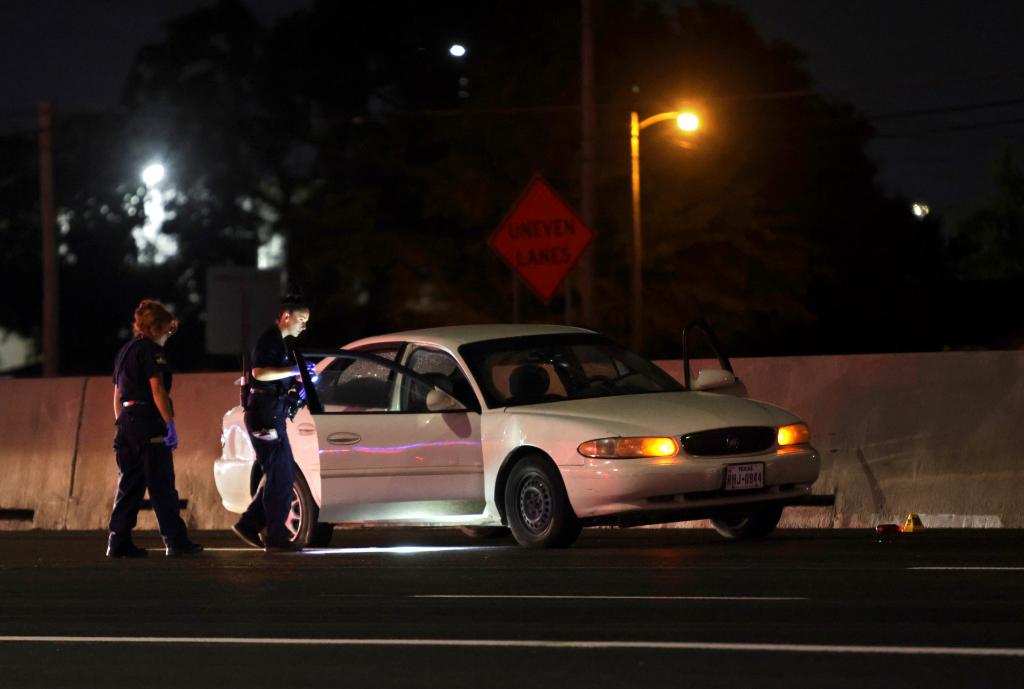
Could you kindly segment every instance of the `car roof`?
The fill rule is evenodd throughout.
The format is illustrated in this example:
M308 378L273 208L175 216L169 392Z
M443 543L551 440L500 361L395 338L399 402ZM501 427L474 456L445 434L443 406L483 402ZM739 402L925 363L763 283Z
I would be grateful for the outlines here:
M547 324L478 324L474 325L445 326L388 333L361 339L345 345L344 349L356 348L374 344L400 341L429 342L453 350L464 344L481 341L527 336L565 334L595 334L593 331L577 327Z

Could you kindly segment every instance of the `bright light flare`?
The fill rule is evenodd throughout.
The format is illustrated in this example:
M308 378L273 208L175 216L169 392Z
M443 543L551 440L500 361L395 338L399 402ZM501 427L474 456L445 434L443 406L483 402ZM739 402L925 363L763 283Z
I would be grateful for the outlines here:
M683 112L678 115L676 119L677 126L683 131L689 133L696 132L700 127L700 120L697 114L690 112Z
M930 208L927 204L921 203L913 203L911 208L914 215L919 219L923 219L927 217L930 212Z
M467 51L463 45L457 43L452 45L451 45L448 52L452 56L458 58L464 57Z
M148 187L152 187L160 183L165 178L165 169L163 165L159 163L153 163L148 165L142 170L141 177L144 184Z

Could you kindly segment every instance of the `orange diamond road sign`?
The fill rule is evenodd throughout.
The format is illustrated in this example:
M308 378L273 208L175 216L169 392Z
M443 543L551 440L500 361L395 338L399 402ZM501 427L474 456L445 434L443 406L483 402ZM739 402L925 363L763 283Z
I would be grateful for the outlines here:
M491 246L546 305L549 301L591 240L593 234L576 213L540 175L535 175L522 195L489 240Z

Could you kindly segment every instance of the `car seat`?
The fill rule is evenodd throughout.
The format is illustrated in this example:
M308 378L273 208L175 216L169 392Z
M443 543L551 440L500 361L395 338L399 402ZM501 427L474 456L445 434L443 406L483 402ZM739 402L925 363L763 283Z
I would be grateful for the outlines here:
M417 383L410 385L408 409L413 412L422 413L429 411L426 402L426 398L430 391L430 387ZM435 386L443 390L451 396L454 388L449 378L445 374L433 372L421 374L421 376Z
M539 402L543 400L550 384L550 377L547 371L540 366L532 364L523 364L512 371L509 379L510 399L506 401L510 404L525 404Z

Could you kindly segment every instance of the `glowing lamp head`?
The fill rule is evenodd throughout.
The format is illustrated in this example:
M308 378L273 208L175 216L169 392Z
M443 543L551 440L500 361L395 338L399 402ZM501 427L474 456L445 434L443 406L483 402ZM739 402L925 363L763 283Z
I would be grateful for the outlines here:
M676 455L680 449L676 440L670 437L628 437L626 438L607 438L588 441L581 444L578 448L578 452L586 457L606 459L669 457Z
M694 112L683 112L678 115L676 119L677 126L684 132L689 133L696 132L700 127L700 119Z
M797 423L779 427L777 435L778 444L783 447L792 445L805 444L810 441L810 434L808 426L804 423Z
M449 54L454 57L459 58L463 57L467 53L466 49L463 45L459 44L452 44L449 49Z
M165 178L165 169L163 165L159 163L153 163L146 166L141 173L141 178L143 182L147 187L151 187L160 183Z

